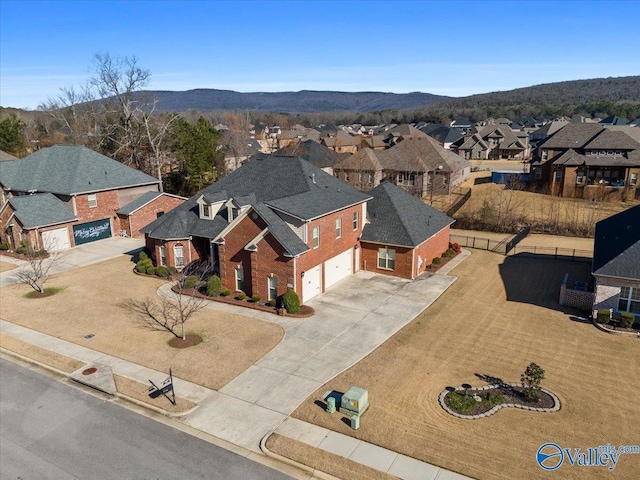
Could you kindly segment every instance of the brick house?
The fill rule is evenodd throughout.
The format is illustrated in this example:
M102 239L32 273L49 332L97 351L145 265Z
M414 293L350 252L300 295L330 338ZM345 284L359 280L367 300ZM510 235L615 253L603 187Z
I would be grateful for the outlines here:
M640 197L638 177L640 177L640 129L633 127L604 127L597 124L568 124L540 145L538 155L531 163L531 183L539 189L545 188L553 195L565 197L602 200L607 198L629 200Z
M240 168L192 197L183 204L142 229L147 245L156 264L182 268L193 262L218 273L225 287L267 300L273 299L292 288L305 303L342 279L361 269L363 265L362 251L360 239L367 226L367 201L373 197L353 189L300 157L266 156L252 159Z
M355 188L367 190L378 185L385 178L409 193L418 197L423 197L432 191L436 193L451 193L452 188L470 177L471 166L469 162L455 153L442 147L435 139L423 133L422 136L408 137L386 150L376 151L365 148L353 156L342 161L334 166L334 175Z
M611 309L615 316L624 311L636 314L636 320L640 319L640 204L603 220L596 224L592 274L595 280L595 290L594 310L603 309Z
M369 221L365 227L360 240L362 253L363 269L380 273L412 279L423 273L426 267L432 263L434 258L439 257L449 248L450 226L454 220L398 188L389 182L384 182L367 193L372 197L367 208Z
M118 211L148 192L157 192L161 189L159 180L84 147L59 145L39 150L23 159L0 162L0 186L2 190L2 204L0 208L0 239L9 243L15 249L23 239L28 239L34 247L46 249L48 242L58 250L121 234L122 226ZM63 215L65 207L70 214ZM43 230L46 226L47 232L43 238Z
M120 224L121 234L131 237L144 236L139 230L166 213L184 203L187 199L183 197L170 194L153 191L149 191L116 211Z

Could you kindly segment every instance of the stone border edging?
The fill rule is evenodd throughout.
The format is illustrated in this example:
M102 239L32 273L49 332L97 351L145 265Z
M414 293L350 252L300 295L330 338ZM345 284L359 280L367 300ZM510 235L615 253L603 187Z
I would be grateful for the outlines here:
M458 418L465 419L470 419L474 420L484 418L492 415L502 408L511 407L531 411L552 413L560 410L560 402L556 395L545 389L541 388L542 391L550 396L554 402L554 406L550 408L533 407L511 403L503 403L495 406L486 412L476 415L466 415L455 412L446 405L444 399L449 392L447 389L441 392L438 398L441 407L449 414ZM522 386L522 383L491 384L484 386L470 388L468 391L482 391L497 388L503 385L514 386Z
M275 459L285 464L292 466L312 475L314 478L318 478L324 480L341 480L336 477L322 471L296 461L276 453L272 452L267 448L266 443L268 439L275 431L272 430L265 435L260 441L259 446L260 450L267 456Z
M619 331L607 328L602 324L598 323L592 316L591 321L594 326L599 330L609 334L627 336L633 337L640 338L640 331L635 332Z

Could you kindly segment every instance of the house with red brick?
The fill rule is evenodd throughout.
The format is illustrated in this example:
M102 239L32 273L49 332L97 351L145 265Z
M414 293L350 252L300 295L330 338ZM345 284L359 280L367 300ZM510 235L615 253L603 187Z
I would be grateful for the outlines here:
M117 235L136 235L143 224L148 223L162 212L169 210L185 200L161 193L159 180L84 147L78 146L57 145L39 150L23 159L0 162L0 186L2 194L0 209L0 241L8 243L11 248L17 248L24 239L35 249L62 250L81 244Z
M426 267L432 263L434 258L439 257L449 248L450 226L454 220L392 184L385 181L367 193L373 198L367 204L368 220L360 239L362 264L364 270L411 279L415 278L425 271Z
M146 237L146 244L157 265L173 266L180 269L196 261L202 267L218 273L225 287L267 300L275 299L292 288L305 302L364 267L362 236L368 225L368 202L373 196L356 190L301 158L282 156L266 156L255 158L142 229ZM448 248L448 228L441 222L447 231L441 234L447 240L438 255ZM428 258L431 253L421 250L415 257ZM408 274L398 271L398 275L413 278L413 266ZM422 204L430 213L436 214L430 207ZM394 186L383 187L400 191Z

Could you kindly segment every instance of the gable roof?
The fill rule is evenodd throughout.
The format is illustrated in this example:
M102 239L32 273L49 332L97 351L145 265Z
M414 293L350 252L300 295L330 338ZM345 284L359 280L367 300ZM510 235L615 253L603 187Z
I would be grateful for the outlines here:
M41 193L43 194L28 195L13 197L7 201L13 207L15 216L25 229L30 229L64 223L71 222L77 219L68 207L60 200L50 193Z
M365 147L337 164L333 167L337 170L343 169L346 170L371 171L381 171L383 167L374 150L370 148Z
M7 189L26 192L47 192L69 195L142 185L158 184L159 180L82 146L57 145L52 147L44 148L18 161L0 162L0 181Z
M568 148L580 149L605 128L597 124L584 123L578 124L568 123L559 130L543 143L539 148L556 149L570 149Z
M452 224L454 220L416 198L410 195L391 183L385 181L367 193L373 197L368 203L367 212L369 221L365 226L361 237L361 241L390 245L412 247L416 247L446 227Z
M255 157L241 167L192 197L184 203L140 230L153 238L164 239L183 239L192 235L213 239L229 225L226 215L226 209L221 209L213 219L200 219L197 201L203 194L206 199L244 199L241 203L262 211L260 204L269 209L284 213L299 219L307 221L368 200L369 196L356 190L299 157L274 156ZM292 253L297 249L291 236L291 241L286 240L284 233L278 234L279 229L282 225L261 214L264 220L275 229L274 237L278 240L286 243L285 248Z
M599 149L628 150L634 150L640 148L640 144L632 139L631 137L622 131L603 128L594 138L584 145L584 150Z
M406 139L387 150L376 152L377 157L382 163L384 170L425 172L432 171L440 165L442 165L444 171L449 172L458 171L471 165L468 161L455 153L442 147L437 141L428 135L421 137L411 137Z
M632 279L640 279L640 204L596 223L594 253L592 271L593 275L601 275Z
M335 151L331 150L321 143L311 140L306 140L298 143L292 143L276 151L273 155L278 156L298 156L306 160L319 168L324 168L331 167L341 160Z

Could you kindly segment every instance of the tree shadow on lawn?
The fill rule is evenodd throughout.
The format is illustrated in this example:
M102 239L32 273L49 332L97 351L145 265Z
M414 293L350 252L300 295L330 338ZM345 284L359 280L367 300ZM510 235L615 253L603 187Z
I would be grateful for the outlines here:
M531 304L577 316L581 315L578 309L559 305L560 288L565 274L569 274L570 279L587 281L591 280L590 263L561 260L539 256L535 258L528 256L513 255L505 257L504 262L498 267L504 286L508 301Z

